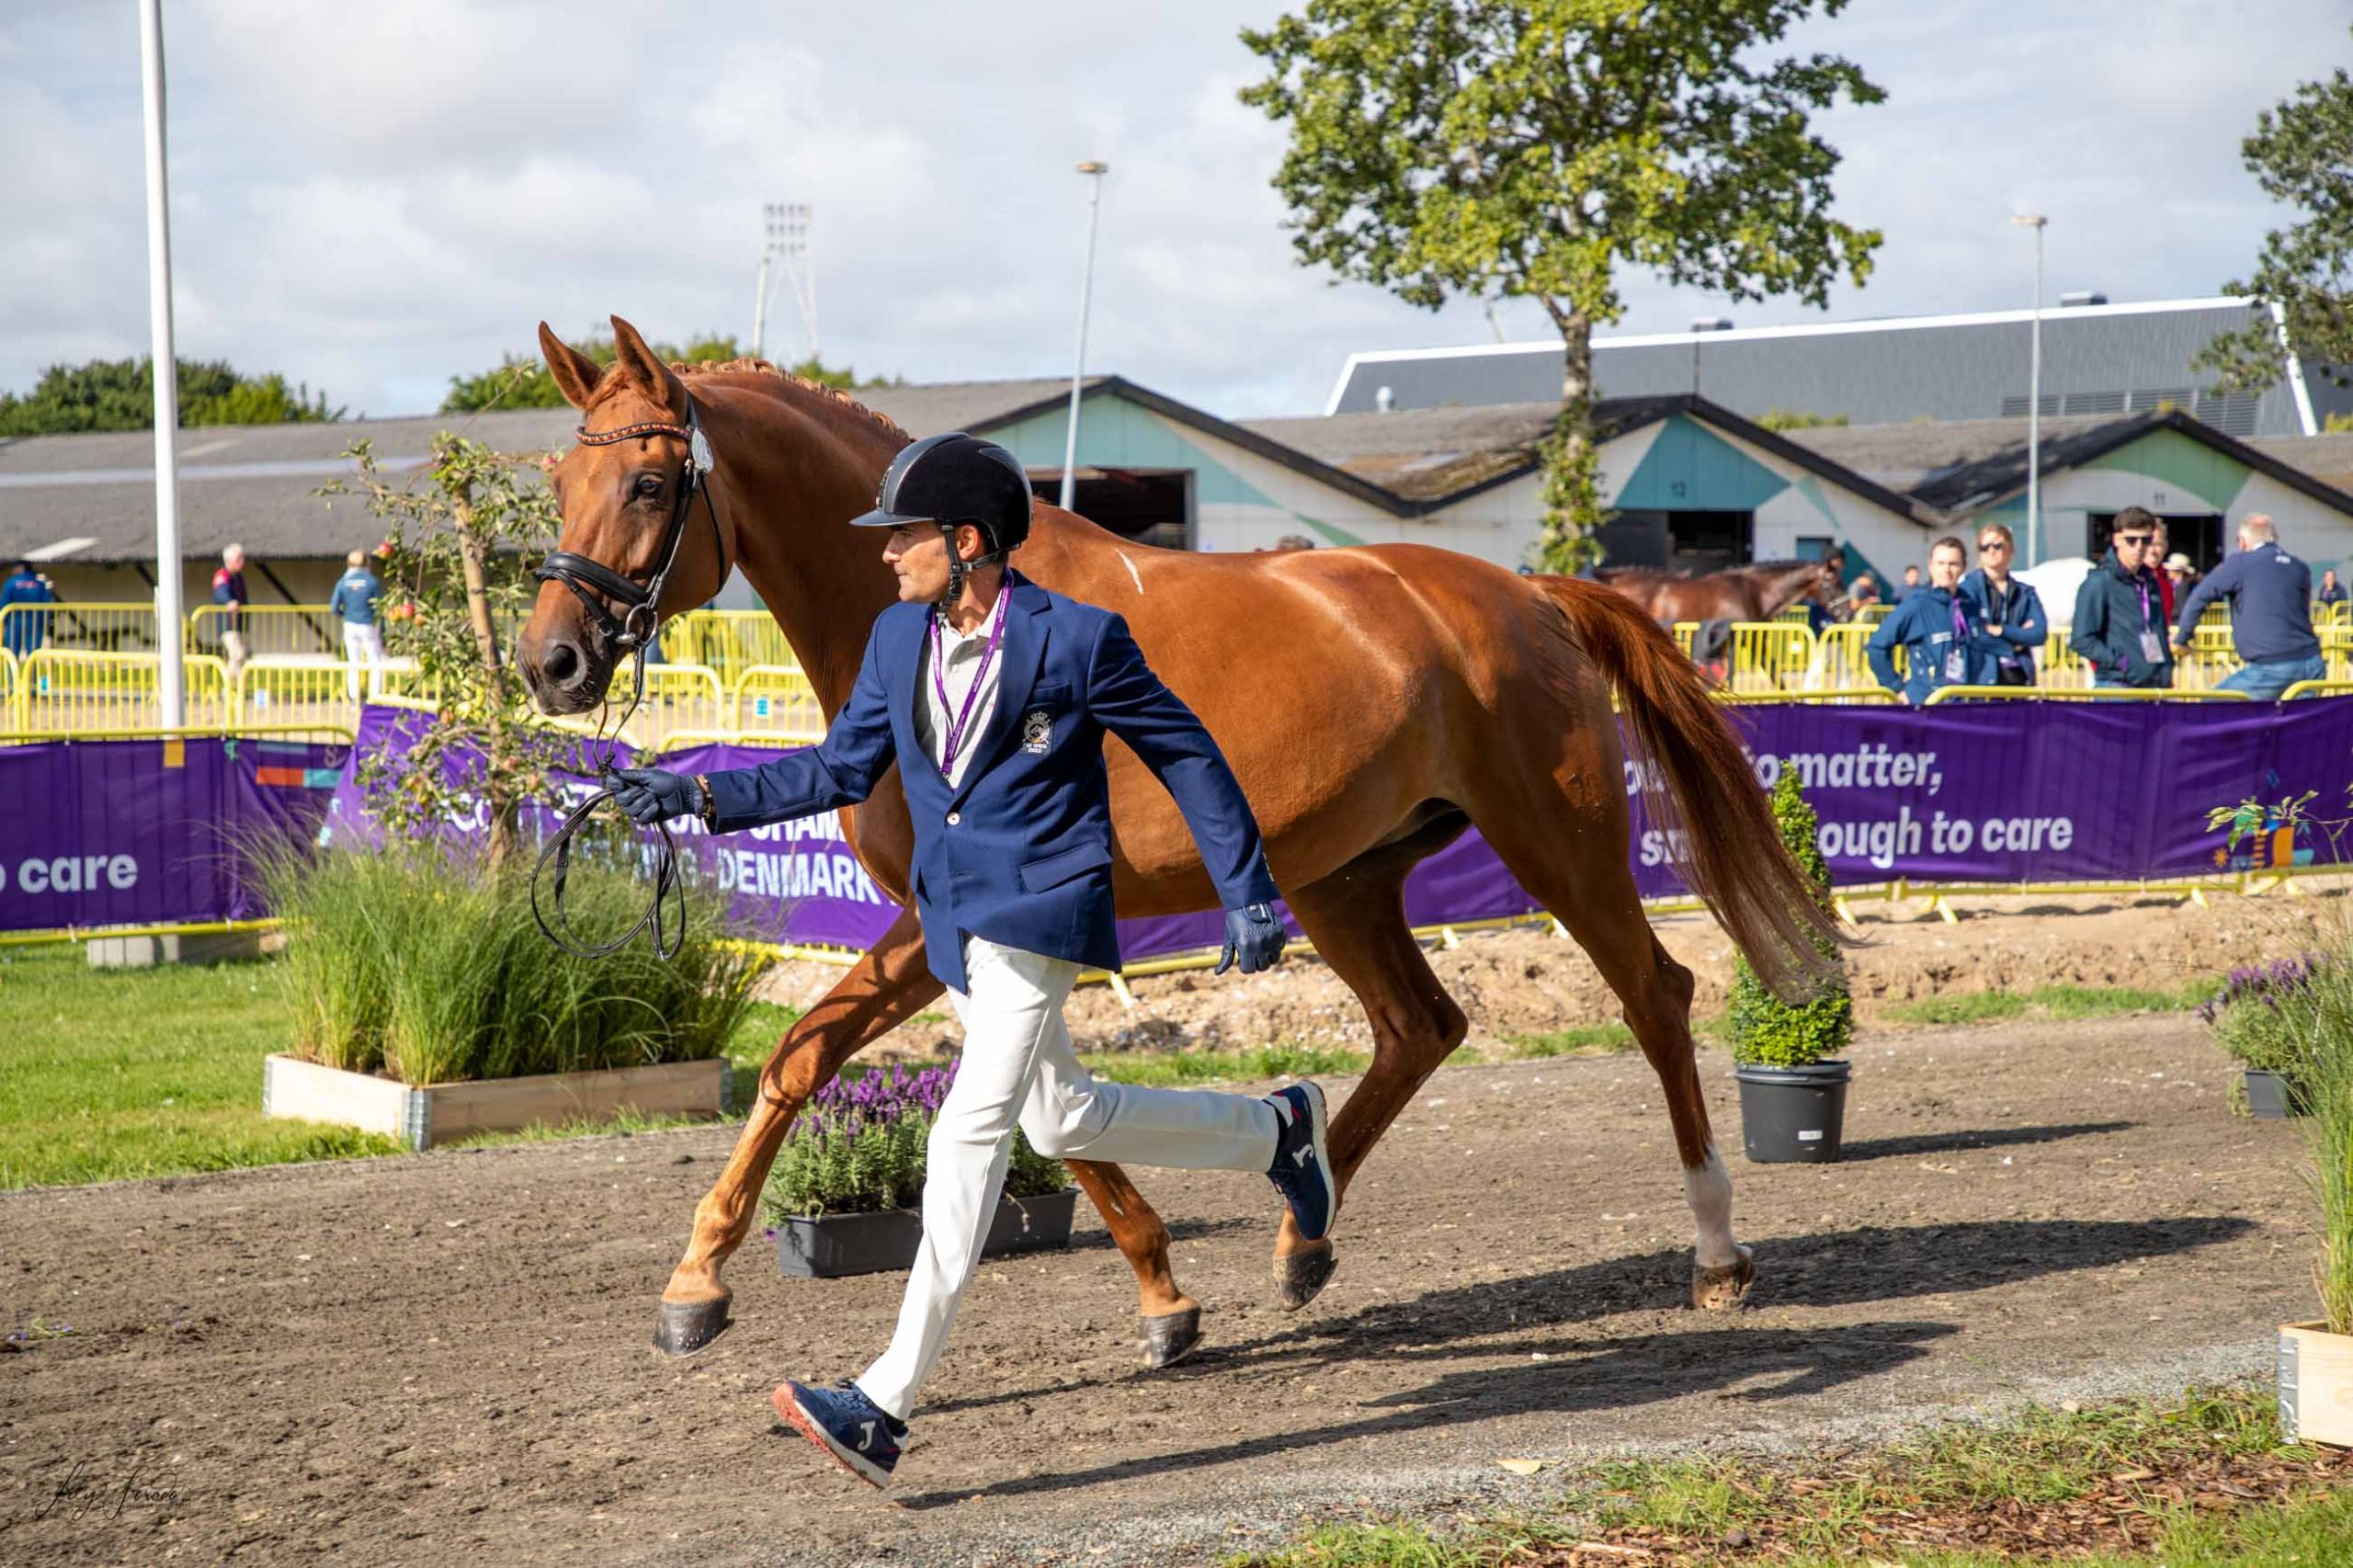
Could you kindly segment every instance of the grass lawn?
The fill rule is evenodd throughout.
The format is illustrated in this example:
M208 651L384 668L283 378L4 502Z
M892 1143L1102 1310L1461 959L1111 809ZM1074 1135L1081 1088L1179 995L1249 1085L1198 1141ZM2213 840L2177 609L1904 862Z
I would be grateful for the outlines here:
M2317 1568L2353 1560L2353 1458L2282 1444L2268 1393L2236 1386L2162 1403L2134 1400L2080 1411L2037 1409L1997 1426L1953 1426L1905 1442L1782 1461L1723 1459L1608 1463L1565 1474L1557 1503L1533 1513L1487 1518L1439 1536L1407 1519L1327 1527L1280 1551L1233 1560L1237 1568L1497 1568L1619 1562L1980 1568L2058 1558L2086 1568Z
M1904 1022L1941 1025L1997 1021L2033 1015L2061 1019L2077 1019L2141 1012L2181 1011L2195 1008L2217 993L2219 983L2212 980L2194 980L2172 988L2089 987L2063 984L2045 985L2024 993L1991 992L1960 994L1891 1006L1884 1010L1888 1017Z
M59 944L0 949L0 1188L149 1176L303 1160L399 1152L393 1140L341 1129L261 1118L259 1101L262 1057L291 1041L294 1028L272 960L206 968L168 966L142 971L89 971L81 947ZM1181 1052L1090 1053L1082 1058L1094 1073L1120 1081L1171 1087L1360 1073L1370 1060L1362 1051L1278 1042L1248 1049ZM1889 1009L1904 1021L1947 1024L1994 1020L2039 1012L2066 1018L2194 1006L2211 988L2191 986L2175 992L2049 987L2023 994L1988 994L1932 1000ZM727 1049L736 1069L736 1105L750 1105L758 1068L798 1010L760 1003L752 1007ZM1507 1059L1586 1055L1626 1050L1633 1043L1623 1025L1607 1024L1513 1038L1499 1053ZM482 1144L678 1125L678 1120L624 1119L618 1122L554 1125L468 1141Z

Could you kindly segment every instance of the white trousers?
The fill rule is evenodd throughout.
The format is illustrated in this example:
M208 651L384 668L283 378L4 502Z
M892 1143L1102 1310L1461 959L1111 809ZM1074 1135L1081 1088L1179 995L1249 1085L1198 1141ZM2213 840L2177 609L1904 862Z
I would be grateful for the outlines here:
M384 661L385 653L380 628L372 624L358 624L346 621L342 629L346 662L350 667L347 676L347 691L352 700L357 701L360 694L363 665L366 670L369 695L377 695L377 676Z
M922 1208L923 1237L891 1346L856 1381L870 1400L897 1419L908 1418L919 1386L940 1357L1001 1195L1016 1123L1040 1154L1168 1167L1265 1171L1274 1157L1280 1121L1271 1104L1248 1095L1142 1087L1096 1080L1076 1059L1063 1017L1063 1005L1080 970L1076 964L968 937L964 950L969 992L949 994L966 1032L962 1061L930 1134Z

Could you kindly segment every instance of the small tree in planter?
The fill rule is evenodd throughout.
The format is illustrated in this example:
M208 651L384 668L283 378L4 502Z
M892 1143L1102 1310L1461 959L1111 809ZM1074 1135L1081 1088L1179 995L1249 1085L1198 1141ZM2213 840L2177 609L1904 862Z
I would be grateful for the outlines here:
M2319 1209L2320 1253L2313 1270L2324 1315L2313 1322L2282 1325L2278 1357L2279 1416L2283 1430L2298 1439L2353 1447L2353 940L2347 940L2332 961L2317 966L2300 990L2312 1029L2298 1064L2313 1163L2313 1184Z
M853 1077L837 1077L812 1096L793 1124L763 1193L763 1205L785 1274L823 1278L911 1267L921 1236L918 1213L926 1173L927 1138L953 1077L953 1066L908 1071L894 1067ZM1062 1163L1039 1154L1017 1130L999 1209L983 1253L984 1256L1066 1244L1076 1196Z
M1729 1010L1729 1026L1742 1101L1745 1149L1749 1159L1759 1162L1836 1161L1840 1148L1849 1063L1839 1057L1852 1039L1852 1004L1841 964L1839 979L1803 1003L1789 1004L1771 994L1743 958L1738 961ZM1804 799L1794 769L1783 768L1772 790L1771 807L1781 837L1826 906L1831 896L1829 868L1816 843L1816 813ZM1836 945L1824 945L1824 957L1840 959Z
M2317 1028L2314 986L2327 962L2325 955L2313 954L2279 960L2268 964L2233 969L2220 992L2200 1006L2199 1013L2226 1053L2243 1068L2237 1096L2257 1119L2275 1119L2300 1113L2305 1098L2304 1081L2311 1076Z

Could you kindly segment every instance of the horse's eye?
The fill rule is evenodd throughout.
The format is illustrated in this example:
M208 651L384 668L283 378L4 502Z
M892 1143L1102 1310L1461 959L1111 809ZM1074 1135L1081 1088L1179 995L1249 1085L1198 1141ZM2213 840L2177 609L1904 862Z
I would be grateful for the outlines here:
M658 475L645 474L639 477L635 482L634 494L638 498L650 498L659 494L661 488L661 480Z

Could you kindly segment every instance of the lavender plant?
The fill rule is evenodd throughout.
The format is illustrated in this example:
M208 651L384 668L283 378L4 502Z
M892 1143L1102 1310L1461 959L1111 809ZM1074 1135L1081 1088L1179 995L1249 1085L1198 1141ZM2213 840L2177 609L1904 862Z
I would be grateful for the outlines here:
M952 1065L909 1070L897 1065L853 1076L838 1076L813 1096L797 1118L763 1191L763 1207L771 1226L790 1218L917 1207L926 1174L927 1138L956 1073ZM1040 1198L1063 1189L1070 1181L1062 1163L1040 1155L1017 1131L1004 1190L1006 1199Z
M2332 967L2326 954L2306 952L2259 965L2235 967L2225 978L2222 990L2198 1008L2199 1016L2213 1031L2218 1042L2232 1058L2248 1070L2274 1073L2299 1083L2309 1076L2317 1039L2314 985Z

